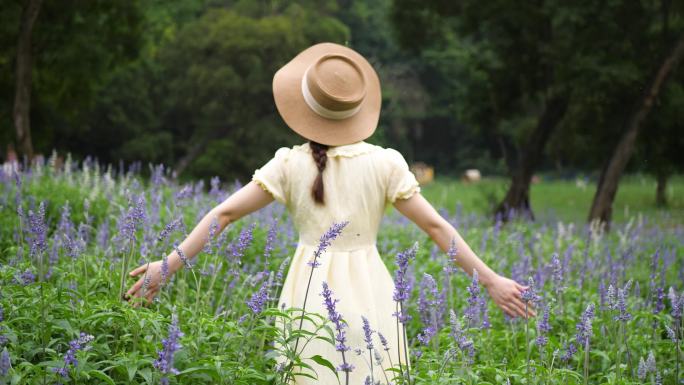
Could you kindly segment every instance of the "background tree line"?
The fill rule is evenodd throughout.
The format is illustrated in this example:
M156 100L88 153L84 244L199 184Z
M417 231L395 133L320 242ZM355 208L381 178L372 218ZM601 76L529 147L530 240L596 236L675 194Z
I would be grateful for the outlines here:
M434 165L439 175L455 175L473 166L488 174L509 175L512 183L497 211L505 218L511 208L531 216L528 188L533 174L543 169L567 176L579 171L591 173L599 182L590 217L610 221L610 207L623 170L653 173L662 191L670 175L683 171L684 74L677 64L684 53L684 3L670 0L560 1L556 0L510 1L387 0L261 1L172 0L168 1L3 0L0 26L0 139L23 153L69 152L80 157L92 154L105 163L142 161L167 164L186 177L245 178L272 156L274 149L303 141L286 129L276 112L271 96L271 79L276 70L299 51L316 42L329 41L346 44L367 56L379 73L383 87L383 109L380 124L371 142L399 149L409 160L420 160Z

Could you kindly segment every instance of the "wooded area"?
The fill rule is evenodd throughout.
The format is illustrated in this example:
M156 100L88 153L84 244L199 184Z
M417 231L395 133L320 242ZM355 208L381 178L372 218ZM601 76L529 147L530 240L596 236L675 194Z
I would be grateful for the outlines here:
M599 181L589 219L611 220L611 205L624 170L646 172L658 177L658 200L665 205L664 190L669 176L684 170L684 71L679 64L684 53L684 2L668 0L630 1L492 1L400 0L256 1L170 0L112 2L72 0L4 0L0 17L0 129L0 157L4 159L12 147L22 154L72 153L76 157L95 156L101 163L166 163L184 177L246 178L272 156L276 148L304 142L288 130L275 111L270 82L275 71L299 51L316 42L329 41L348 45L366 56L378 71L383 89L383 106L379 127L369 142L398 149L410 161L422 161L435 166L437 175L456 175L468 168L478 168L486 175L509 175L510 189L496 211L506 220L512 211L534 217L529 202L530 182L536 172L547 171L563 177L586 173Z

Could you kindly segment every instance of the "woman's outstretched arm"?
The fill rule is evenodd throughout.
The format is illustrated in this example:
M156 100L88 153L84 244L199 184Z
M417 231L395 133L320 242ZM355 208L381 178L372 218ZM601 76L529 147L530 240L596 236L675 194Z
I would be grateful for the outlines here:
M257 184L252 181L230 196L207 213L178 247L188 259L192 259L204 246L208 238L210 225L217 217L218 227L214 236L218 236L227 225L254 211L258 210L272 202L274 198ZM161 270L162 260L142 265L130 272L130 276L137 276L142 274L141 278L125 293L129 297L140 297L143 293L143 284L146 274L149 278L149 283L145 293L146 300L151 300L159 290L161 281ZM184 266L178 253L174 250L168 256L169 276Z
M480 259L476 255L454 227L440 215L426 199L419 193L415 193L409 199L397 199L394 205L401 213L415 223L433 239L444 252L448 251L453 240L457 251L455 261L467 273L472 276L473 269L477 270L480 283L487 288L490 295L497 305L507 314L512 317L518 315L525 318L525 305L522 301L521 293L527 288L514 281L497 274ZM534 311L528 307L528 315L535 316Z

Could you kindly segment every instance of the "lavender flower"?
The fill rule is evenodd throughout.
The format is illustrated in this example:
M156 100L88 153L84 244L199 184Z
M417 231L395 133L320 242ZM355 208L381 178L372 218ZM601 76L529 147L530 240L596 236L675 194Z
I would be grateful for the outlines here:
M561 358L562 360L567 362L568 361L573 357L576 352L577 354L577 348L574 343L573 341L570 341L566 348L566 351Z
M658 314L664 310L665 309L664 300L665 296L663 287L657 287L655 290L654 295L654 299L653 314Z
M417 336L423 344L427 344L430 340L443 325L443 314L445 310L444 304L446 300L446 293L438 290L436 281L430 274L424 273L421 281L418 302L418 307L421 320L425 326L422 335Z
M382 333L378 331L377 333L383 347L383 350L388 351L389 351L390 347L388 346L388 342L387 340Z
M162 259L161 272L161 282L164 283L166 282L168 277L169 277L169 271L168 258L165 254Z
M646 364L642 356L639 361L637 373L639 380L643 381L645 380L647 375L647 371Z
M616 297L615 287L611 284L610 284L607 291L606 299L608 306L609 309L614 309L616 304L616 300L615 295Z
M162 242L169 236L169 234L179 227L182 221L182 217L178 217L169 223L165 225L164 229L160 232L157 238L157 242L161 243Z
M589 342L593 332L592 323L594 316L595 305L591 302L587 307L583 313L579 323L575 326L577 331L575 338L579 346L585 347L589 345Z
M452 308L450 311L450 319L451 329L450 334L453 339L456 343L459 349L471 360L474 355L474 345L472 340L468 338L462 324L456 315Z
M129 244L135 243L136 238L135 234L139 226L143 221L145 217L145 213L144 209L145 203L145 198L143 193L136 199L129 196L129 208L122 216L119 221L119 235L117 239L119 243L119 251L123 252Z
M319 294L324 297L324 304L328 313L328 317L333 323L338 333L336 337L338 343L336 346L336 350L342 352L350 350L350 349L346 344L346 339L344 329L345 326L341 314L336 311L336 303L340 301L339 299L332 299L332 292L329 288L327 282L323 281L322 283L323 291Z
M7 376L8 372L11 367L11 362L9 354L7 350L8 349L3 349L2 353L0 355L0 378Z
M668 336L672 341L674 343L678 342L677 341L677 338L676 334L672 328L671 328L667 325L665 325L666 332Z
M554 284L555 290L556 295L558 295L566 289L563 285L563 267L559 258L557 254L553 254L551 262L552 270L552 279Z
M668 293L668 297L671 303L671 314L673 318L677 321L681 320L684 307L684 293L678 297L673 287L670 287Z
M655 357L653 351L650 351L646 361L646 367L649 372L655 373L656 371L656 366Z
M53 368L52 370L56 373L60 375L65 378L69 378L70 367L75 367L78 365L78 361L76 358L76 353L88 347L86 345L94 339L94 337L83 332L81 332L79 338L73 340L69 342L69 348L66 353L64 357L64 365L60 368Z
M617 300L615 307L619 312L614 318L615 321L627 322L633 317L627 310L626 300L625 295L625 289L618 289Z
M331 242L339 236L344 228L350 221L345 221L338 223L333 223L331 227L323 234L319 240L318 247L314 253L314 257L313 261L307 262L307 265L315 268L320 266L320 262L318 260L322 254L331 244Z
M179 256L183 264L189 269L193 268L192 267L192 264L191 266L190 262L184 253L180 248L177 243L174 243L173 246L175 250Z
M398 268L395 272L395 279L394 277L395 289L393 295L393 300L397 302L401 305L405 301L409 299L410 293L412 286L409 280L407 280L406 273L407 273L409 260L415 257L417 250L418 244L414 242L414 245L405 251L398 253L395 259L395 262ZM412 318L405 310L403 306L401 306L401 310L393 313L393 316L397 316L400 322L404 324Z
M537 303L541 298L540 297L536 292L536 288L534 279L530 276L528 279L528 289L527 289L522 292L521 299L525 302Z
M266 261L270 258L272 253L274 249L274 244L277 234L277 219L273 221L273 222L267 234L266 242L264 248L264 252L263 254Z
M20 283L25 286L34 282L35 282L36 278L35 274L30 270L32 269L26 269L20 276Z
M324 305L328 313L328 317L333 323L337 332L335 338L337 342L335 349L342 353L343 363L337 369L344 372L351 372L354 368L354 366L346 362L344 352L351 350L346 344L346 337L344 329L346 326L340 313L337 312L336 308L336 304L339 300L332 297L332 292L329 288L327 282L323 281L322 284L323 290L320 294L324 299Z
M255 227L255 223L253 223L245 229L242 229L237 240L237 244L233 245L231 252L232 258L236 260L237 264L241 264L241 259L244 255L245 250L249 247L253 239L253 231Z
M366 347L369 351L373 349L372 336L373 330L371 330L368 319L366 317L362 316L361 315L362 319L364 335L364 340L366 343Z
M639 379L644 382L649 373L656 373L656 368L655 357L652 350L650 351L648 356L645 361L642 356L639 361L637 374Z
M479 280L477 269L473 269L471 284L467 288L469 295L467 300L468 306L465 311L464 316L467 321L471 324L475 321L479 314L479 297L480 293Z
M2 305L0 305L0 321L1 323L4 319L4 309Z
M45 222L45 202L40 202L38 210L36 214L30 209L28 213L28 218L30 234L30 254L32 257L36 257L46 251L47 247L47 226Z
M264 284L260 287L259 291L253 294L250 299L246 302L247 304L254 314L258 314L262 312L264 307L267 302L269 298L268 293L268 282L264 282Z
M547 335L551 328L549 321L549 306L544 306L542 317L538 319L537 323L537 327L538 333L536 340L536 344L539 346L544 346L548 343L548 339Z
M168 337L162 340L162 349L157 351L158 355L158 359L153 362L153 366L161 372L162 374L161 384L168 385L169 381L167 375L170 373L175 375L179 373L178 370L173 367L174 355L182 346L179 342L179 339L184 335L178 325L178 318L176 314L172 314L172 320L168 330Z

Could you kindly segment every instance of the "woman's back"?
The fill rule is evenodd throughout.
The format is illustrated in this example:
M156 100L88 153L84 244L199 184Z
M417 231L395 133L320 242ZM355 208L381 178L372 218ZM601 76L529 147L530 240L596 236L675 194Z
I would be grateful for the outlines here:
M287 148L280 148L272 159L263 167L255 171L253 179L274 196L276 200L286 205L295 225L300 233L300 243L312 246L317 244L320 237L334 222L349 221L348 225L331 246L332 249L353 249L374 245L381 218L387 204L392 203L398 198L406 198L421 189L400 153L392 149L387 149L361 141L348 145L332 147L327 150L327 160L323 174L324 196L325 204L316 204L312 198L312 185L315 177L318 172L308 143Z
M405 342L405 330L398 334L395 319L392 315L396 310L393 300L394 283L377 250L376 239L379 225L386 205L400 198L406 198L421 189L400 153L361 141L348 145L327 148L325 167L323 172L324 204L316 204L312 195L313 182L319 171L309 143L277 150L273 159L254 173L253 180L280 202L286 205L301 236L293 256L280 294L279 305L302 308L307 297L306 310L325 315L327 310L319 295L324 281L328 285L335 298L339 299L337 310L347 323L346 343L351 349L366 348L361 318L367 318L371 326L384 335L392 349L390 353L394 363L403 362L406 366L406 357L398 348ZM307 357L319 355L331 361L337 368L343 363L340 355L333 345L321 340L311 340L300 356ZM319 240L333 223L348 222L323 255L313 272L310 266ZM337 383L337 379L323 366L309 362L318 374L318 381L298 376L295 385ZM364 359L350 352L345 359L357 369L350 374L351 383L361 383L370 372L364 363ZM373 369L375 379L383 376L382 370L391 367L389 361ZM315 327L307 321L301 327L314 333Z

